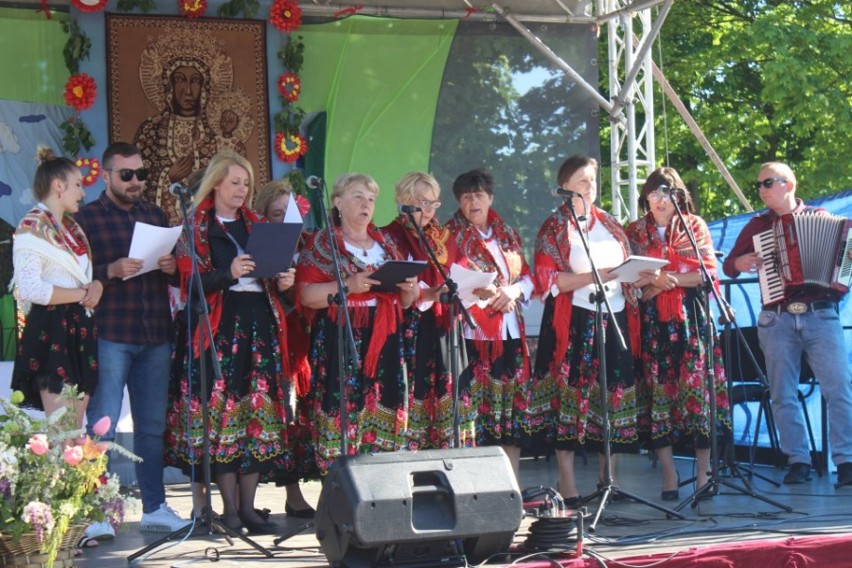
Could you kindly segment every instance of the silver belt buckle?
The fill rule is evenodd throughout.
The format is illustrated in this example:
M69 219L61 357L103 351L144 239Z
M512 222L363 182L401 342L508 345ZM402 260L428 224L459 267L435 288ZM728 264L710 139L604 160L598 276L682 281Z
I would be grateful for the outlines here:
M808 310L808 304L801 302L795 302L787 305L786 309L790 314L797 315L805 314Z

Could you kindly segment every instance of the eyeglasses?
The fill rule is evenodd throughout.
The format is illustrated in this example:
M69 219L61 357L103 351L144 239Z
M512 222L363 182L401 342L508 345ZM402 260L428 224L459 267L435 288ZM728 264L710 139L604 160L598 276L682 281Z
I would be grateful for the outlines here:
M771 189L776 181L783 184L788 182L787 178L775 177L770 177L763 180L756 181L754 185L756 189Z
M424 199L417 202L417 206L423 210L427 210L436 211L442 205L442 201L438 200L434 201L430 201Z
M660 191L653 191L647 195L648 200L655 203L661 201L667 202L671 201L670 194Z
M135 175L138 181L146 181L149 172L148 168L141 168L135 169L124 168L116 170L114 169L106 169L106 171L113 172L118 172L121 181L126 182L130 182Z

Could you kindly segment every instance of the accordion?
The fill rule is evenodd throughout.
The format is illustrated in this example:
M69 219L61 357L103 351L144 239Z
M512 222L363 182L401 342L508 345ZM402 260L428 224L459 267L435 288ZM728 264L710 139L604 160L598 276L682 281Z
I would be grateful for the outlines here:
M801 289L807 285L814 285L846 293L849 289L852 272L852 262L846 254L852 247L852 221L842 217L808 212L796 215L790 213L779 216L774 222L772 228L753 236L755 251L764 261L757 273L764 305L771 305L782 301L784 297Z

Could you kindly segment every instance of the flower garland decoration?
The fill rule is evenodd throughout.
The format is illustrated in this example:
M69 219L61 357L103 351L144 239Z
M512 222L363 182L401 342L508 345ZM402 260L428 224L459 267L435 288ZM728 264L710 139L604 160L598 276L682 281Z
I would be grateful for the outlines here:
M70 0L73 6L81 11L91 13L97 12L103 10L107 4L107 0Z
M85 73L71 75L66 83L64 96L66 104L72 107L79 112L91 108L96 97L97 86L95 80L89 75Z
M207 0L178 0L178 5L180 13L191 19L198 18L204 15L207 9Z
M279 30L288 34L300 27L301 23L301 9L296 1L292 0L274 0L270 8L270 23Z
M295 162L296 160L307 152L307 142L303 136L299 133L287 132L277 132L274 145L277 157L282 161L289 163Z
M284 99L289 102L296 102L299 98L301 87L301 79L294 73L288 72L281 75L278 80L278 88L279 92Z
M80 168L83 173L82 183L86 187L93 185L97 180L101 171L100 162L95 158L78 158L75 163L78 168Z

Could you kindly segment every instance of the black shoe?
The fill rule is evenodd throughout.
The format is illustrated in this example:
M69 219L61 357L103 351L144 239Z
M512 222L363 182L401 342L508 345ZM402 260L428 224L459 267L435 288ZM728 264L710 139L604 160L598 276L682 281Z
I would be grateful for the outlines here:
M294 509L290 504L285 502L285 512L287 516L296 518L307 519L313 519L315 516L315 509L309 506L304 509Z
M247 530L249 534L258 535L263 535L278 534L282 532L278 526L275 523L268 521L255 522L241 517L242 523Z
M788 472L783 479L783 484L787 485L792 484L800 484L811 480L812 478L810 472L811 468L810 464L804 463L792 463ZM852 470L849 475L852 476Z
M837 467L837 483L835 484L835 488L838 489L841 487L848 485L852 485L852 462L846 462L848 463L839 464Z
M679 499L679 492L678 488L673 490L665 490L661 492L661 499L664 501L675 501Z
M563 501L566 507L573 509L580 507L583 503L583 497L579 495L573 497L563 498Z

